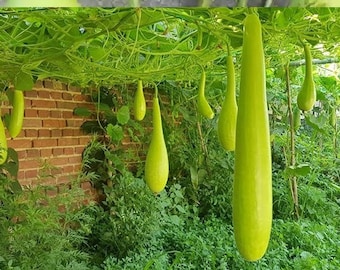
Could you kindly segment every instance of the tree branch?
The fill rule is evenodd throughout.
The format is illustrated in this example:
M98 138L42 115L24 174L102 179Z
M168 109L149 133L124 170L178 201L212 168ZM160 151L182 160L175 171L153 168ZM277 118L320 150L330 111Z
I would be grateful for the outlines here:
M337 63L339 63L340 62L340 58L327 58L325 59L321 59L323 60L318 59L314 59L313 58L312 63L317 65L320 64ZM298 66L305 65L305 60L303 59L301 60L293 61L289 63L289 66Z

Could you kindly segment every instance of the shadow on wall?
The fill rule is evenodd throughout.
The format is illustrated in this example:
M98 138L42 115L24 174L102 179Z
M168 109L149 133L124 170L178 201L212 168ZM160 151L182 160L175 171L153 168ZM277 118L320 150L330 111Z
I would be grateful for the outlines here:
M158 7L162 6L167 7L190 7L199 6L203 0L140 0L140 6L153 6ZM131 6L131 0L77 0L83 6L99 6L103 7L124 6ZM271 6L288 6L290 1L291 0L248 0L248 6L263 6L267 3L271 3ZM210 0L210 6L217 6L236 7L238 0ZM0 6L4 6L7 0L0 0Z

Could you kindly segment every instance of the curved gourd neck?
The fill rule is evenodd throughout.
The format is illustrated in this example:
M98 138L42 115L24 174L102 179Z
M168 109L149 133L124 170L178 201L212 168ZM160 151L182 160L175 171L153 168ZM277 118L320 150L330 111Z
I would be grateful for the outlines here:
M229 77L227 79L227 86L226 97L233 98L234 100L235 96L235 72L234 68L233 59L231 55L229 54L227 57L227 73Z
M310 49L308 44L304 44L305 61L305 73L306 77L312 78L312 71L313 73L312 66L312 59Z

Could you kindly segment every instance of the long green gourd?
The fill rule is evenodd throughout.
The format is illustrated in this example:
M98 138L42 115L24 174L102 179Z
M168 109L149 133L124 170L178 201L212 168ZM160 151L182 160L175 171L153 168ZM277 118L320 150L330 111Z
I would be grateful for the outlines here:
M168 179L169 169L169 165L166 145L163 134L161 115L159 104L157 89L155 95L153 99L153 127L152 136L147 155L146 159L145 168L145 179L147 184L152 192L157 193L161 192L165 187Z
M211 119L214 117L214 113L209 104L205 96L205 90L206 78L206 74L204 70L202 70L199 87L197 99L198 112L205 117L209 119Z
M265 66L261 24L257 15L253 14L249 14L244 21L240 87L236 133L235 164L233 188L233 197L232 201L233 209L233 219L234 233L237 247L241 255L248 261L255 261L260 259L265 253L269 242L272 223L272 181L270 136L268 114L266 98L266 87Z
M0 165L4 163L6 163L5 162L7 158L7 140L4 125L1 119L0 120Z
M221 144L224 149L228 151L235 151L235 143L236 125L238 106L237 108L235 85L235 70L232 56L230 54L227 58L227 87L225 97L219 117L218 122L218 137Z
M315 103L316 99L316 91L314 82L313 78L312 59L312 58L309 45L305 43L304 45L305 61L305 76L303 84L301 89L299 93L298 92L297 102L299 109L303 111L308 111L312 109Z
M137 90L135 94L134 101L134 116L136 120L140 121L144 119L146 112L146 104L144 95L143 90L143 85L142 80L139 79L137 85Z
M17 137L17 136L20 132L22 128L24 115L24 98L23 91L19 90L13 90L13 99L12 104L13 108L11 113L10 120L8 128L10 136L13 138Z

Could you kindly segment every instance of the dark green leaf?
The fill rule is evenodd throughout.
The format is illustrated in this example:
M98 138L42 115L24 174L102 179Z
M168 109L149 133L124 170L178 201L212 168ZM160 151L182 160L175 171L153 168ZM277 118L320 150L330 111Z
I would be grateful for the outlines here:
M87 108L83 107L78 107L76 108L75 108L73 113L78 116L87 117L91 116L92 112Z
M117 125L108 124L107 128L106 126L106 131L107 133L110 137L113 143L120 143L124 136L123 130L121 126Z
M117 119L119 123L123 125L127 123L129 121L130 117L129 107L127 106L123 106L118 110L117 115Z

